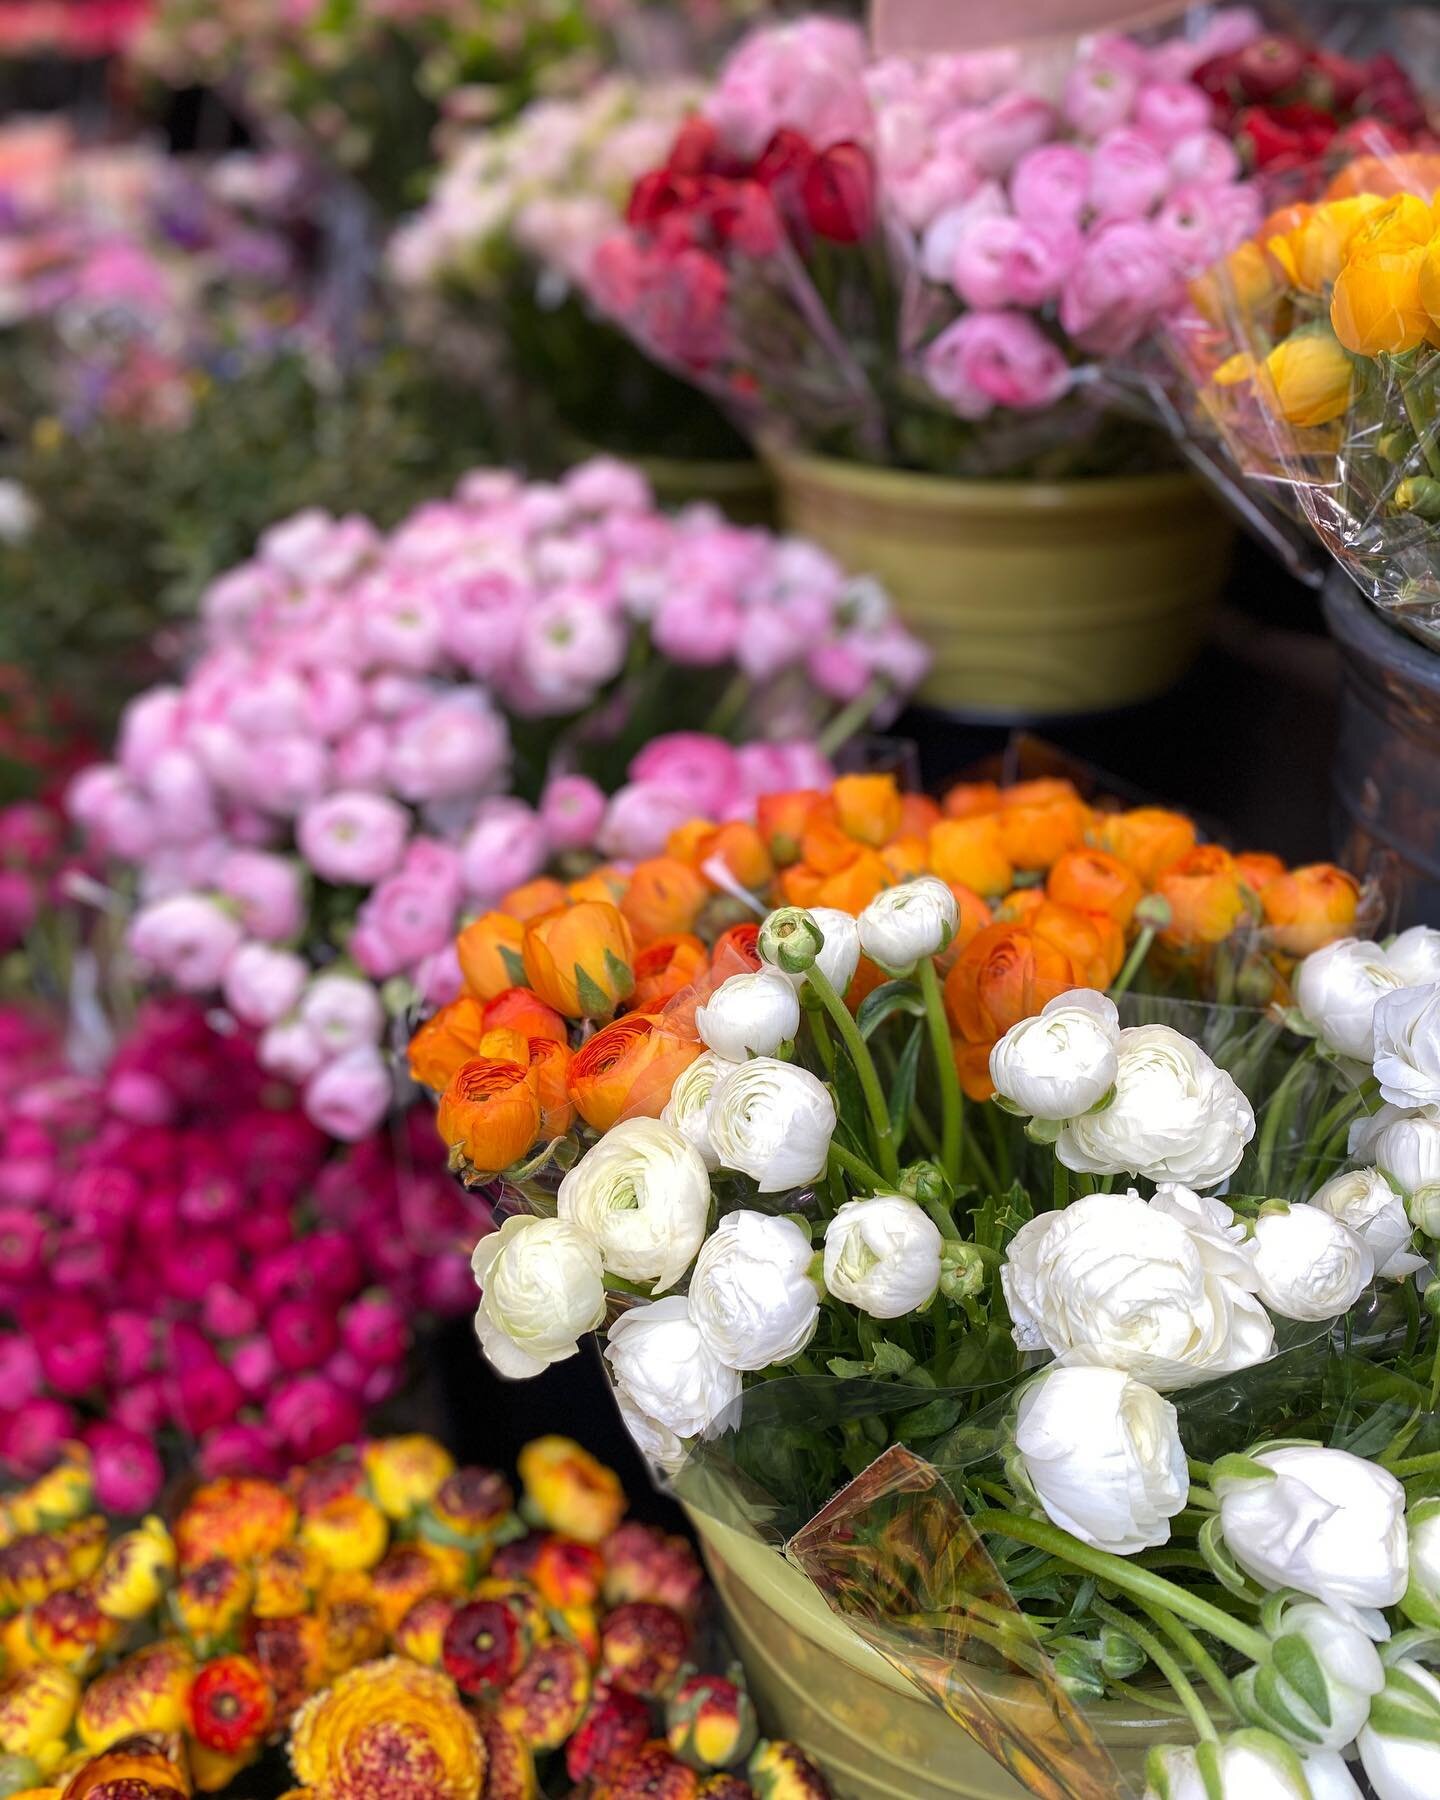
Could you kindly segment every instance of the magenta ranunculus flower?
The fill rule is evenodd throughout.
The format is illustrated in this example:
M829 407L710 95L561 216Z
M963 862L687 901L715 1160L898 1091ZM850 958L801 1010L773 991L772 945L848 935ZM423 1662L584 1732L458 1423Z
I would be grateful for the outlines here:
M25 1401L0 1422L0 1459L24 1475L38 1474L52 1464L65 1442L74 1439L78 1430L78 1418L71 1407L57 1400L41 1397Z
M314 1460L356 1439L362 1427L363 1415L357 1400L324 1376L307 1374L279 1384L265 1400L265 1422L291 1458L300 1462Z
M403 1310L382 1292L363 1295L353 1302L340 1317L340 1335L345 1349L368 1369L402 1363L408 1347L410 1334Z
M119 1426L102 1424L91 1428L85 1440L91 1452L96 1501L106 1512L121 1515L138 1515L148 1510L159 1497L164 1478L164 1466L152 1442L142 1435Z
M280 1368L290 1373L316 1368L333 1352L339 1342L339 1329L330 1309L306 1300L283 1301L273 1308L266 1322L267 1334Z

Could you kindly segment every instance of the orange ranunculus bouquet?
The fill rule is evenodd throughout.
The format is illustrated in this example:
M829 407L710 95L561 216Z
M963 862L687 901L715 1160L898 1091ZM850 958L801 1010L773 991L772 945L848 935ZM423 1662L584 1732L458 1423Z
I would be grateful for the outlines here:
M1285 1003L1293 963L1335 939L1371 932L1380 921L1376 897L1357 878L1328 864L1292 869L1267 852L1237 854L1202 840L1193 820L1175 811L1090 804L1068 779L960 783L938 800L902 791L890 775L843 776L830 789L765 796L753 824L690 821L672 832L665 854L628 867L601 866L571 884L531 882L461 930L456 949L467 987L464 996L418 1026L409 1049L413 1078L439 1095L438 1124L454 1168L474 1183L507 1174L523 1182L545 1164L567 1169L588 1144L623 1121L665 1114L678 1080L704 1057L723 1021L697 1022L699 1010L731 976L759 969L757 926L775 906L858 915L880 894L920 876L939 876L956 900L958 927L939 965L946 1024L961 1085L975 1101L990 1096L989 1052L1006 1031L1068 990L1088 988L1262 1007ZM889 977L863 956L844 996L853 1014Z
M1372 600L1424 638L1440 642L1440 166L1440 155L1359 158L1337 176L1317 202L1290 204L1271 214L1256 236L1191 285L1190 304L1169 329L1172 356L1197 396L1192 420L1201 436L1219 434L1232 462L1298 513Z

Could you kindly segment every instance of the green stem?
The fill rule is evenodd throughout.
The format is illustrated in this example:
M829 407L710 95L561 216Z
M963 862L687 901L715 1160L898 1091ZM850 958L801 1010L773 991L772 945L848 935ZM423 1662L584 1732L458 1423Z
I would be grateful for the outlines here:
M924 1000L932 1052L936 1062L942 1104L941 1165L954 1186L960 1185L963 1120L963 1100L940 986L933 959L926 957L919 963L919 982Z
M899 1167L888 1107L873 1059L856 1022L839 994L817 964L806 972L807 981L829 1014L856 1070L864 1097L875 1141L874 1147L883 1173L892 1188L898 1177Z
M1269 1642L1263 1635L1186 1590L1111 1553L1091 1548L1047 1521L993 1509L976 1515L970 1522L978 1533L1000 1536L1028 1544L1123 1591L1143 1605L1159 1607L1225 1643L1256 1663L1266 1655Z
M1109 990L1110 997L1115 1000L1126 993L1143 966L1155 939L1156 931L1154 926L1143 926L1137 937L1117 978Z
M812 1011L808 1015L818 1054L827 1077L833 1080L835 1053L827 1022L823 1013Z
M1412 384L1401 371L1399 381L1400 390L1407 415L1417 438L1417 447L1421 448L1431 475L1440 480L1440 452L1437 448L1433 428L1418 407Z
M886 1191L887 1183L882 1175L862 1159L832 1140L829 1149L829 1156L840 1169L851 1176L870 1192L877 1193Z
M1302 1056L1287 1072L1274 1091L1264 1116L1257 1148L1256 1180L1262 1195L1268 1192L1272 1161L1282 1125L1290 1115L1290 1104L1295 1088L1310 1072L1311 1065L1309 1057Z
M1190 1662L1219 1702L1234 1717L1240 1717L1240 1710L1230 1681L1215 1659L1190 1629L1163 1609L1156 1609L1151 1615Z
M1054 1210L1062 1211L1069 1207L1071 1196L1070 1172L1056 1155L1053 1160L1052 1191Z
M830 757L867 723L889 691L888 683L878 678L868 685L864 691L833 718L818 735L816 745L822 756Z
M1418 1476L1440 1472L1440 1452L1434 1452L1412 1458L1382 1464L1393 1476L1402 1481Z
M750 679L742 672L738 672L725 689L710 714L703 728L706 734L711 736L726 737L743 710L751 692Z
M1154 1634L1129 1615L1098 1600L1092 1604L1096 1615L1133 1640L1163 1675L1184 1707L1191 1723L1202 1740L1218 1741L1219 1734L1203 1702L1178 1661Z

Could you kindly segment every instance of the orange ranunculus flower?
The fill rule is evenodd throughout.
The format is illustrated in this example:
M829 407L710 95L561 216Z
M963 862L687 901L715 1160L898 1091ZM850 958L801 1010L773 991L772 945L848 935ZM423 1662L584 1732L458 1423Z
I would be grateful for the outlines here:
M545 1002L567 1018L607 1018L633 990L634 939L629 923L614 906L599 902L582 902L531 921L523 929L523 967L530 986Z
M717 863L742 887L757 894L764 891L774 876L775 866L762 837L754 825L743 821L733 821L712 830L700 843L697 867L709 879L711 865Z
M598 1032L575 1053L570 1066L569 1097L585 1121L597 1130L606 1131L623 1118L645 1116L657 1118L667 1102L677 1075L701 1054L703 1046L696 1038L681 1036L670 1021L659 1015L627 1013Z
M1324 196L1328 200L1347 198L1362 194L1388 196L1398 192L1433 193L1440 185L1440 154L1420 151L1358 157L1348 162L1331 181Z
M809 908L823 903L820 897L825 878L804 864L796 864L781 870L778 880L781 900L785 905Z
M1278 290L1275 271L1260 244L1252 240L1243 244L1227 258L1222 266L1190 281L1188 291L1191 301L1204 318L1214 325L1227 326L1237 309L1246 317L1252 317L1273 302ZM1271 229L1279 229L1275 221L1270 221Z
M984 928L961 954L946 979L944 991L947 1014L956 1033L973 1054L957 1058L966 1090L973 1098L986 1099L993 1090L988 1075L988 1049L1013 1025L1039 1012L1052 998L1083 984L1082 975L1063 947L1035 931L1029 923L1000 924Z
M618 1476L571 1439L551 1435L531 1441L519 1452L517 1467L528 1506L548 1529L585 1544L599 1544L617 1528L626 1509L626 1497Z
M1070 959L1077 973L1079 985L1103 990L1108 987L1123 965L1125 957L1125 933L1117 922L1104 913L1088 913L1047 900L1029 916L1029 925L1036 936L1062 950Z
M1233 860L1243 882L1255 894L1260 895L1266 886L1286 873L1286 864L1278 857L1268 852L1251 852L1238 853Z
M957 819L974 817L998 811L1000 803L1000 790L997 783L988 781L959 783L950 786L943 798L942 809L944 816Z
M1218 845L1199 845L1164 870L1155 882L1154 892L1171 906L1171 921L1161 934L1162 942L1183 948L1220 943L1229 937L1247 911L1247 889L1233 857Z
M1014 868L1025 870L1046 870L1066 851L1082 842L1093 815L1068 780L1040 779L1018 783L1002 791L998 817L1001 847Z
M512 1029L526 1039L547 1038L561 1044L568 1044L569 1036L566 1021L527 987L511 987L485 1004L483 1012L484 1027L487 1032L502 1027Z
M939 803L927 795L919 793L905 793L901 798L901 818L897 836L928 838L929 831L943 817Z
M479 1059L494 1061L507 1061L525 1065L529 1060L529 1040L518 1030L505 1026L498 1026L487 1030L483 1035L473 1055L467 1061Z
M892 882L899 884L930 871L927 837L902 835L892 840L880 849L880 856L888 871Z
M897 782L892 774L840 776L834 783L831 794L840 828L849 836L876 849L894 837L901 827L902 803Z
M689 932L658 938L637 952L635 966L636 986L628 1004L631 1011L654 1013L661 1011L668 1003L695 983L709 968L710 956L700 938Z
M568 1133L574 1124L575 1110L568 1091L572 1054L567 1044L559 1044L548 1038L535 1037L528 1040L528 1060L541 1108L540 1134L547 1141Z
M256 1477L221 1477L198 1487L185 1506L173 1531L181 1568L187 1568L217 1555L249 1563L293 1539L298 1512L294 1499L276 1484Z
M851 1013L856 1012L863 1001L869 994L893 978L863 954L859 960L855 974L845 996L846 1004Z
M865 852L865 846L842 830L834 818L818 813L807 827L802 842L802 859L805 865L819 875L826 876L847 868Z
M759 923L752 921L747 921L728 927L717 939L711 952L710 968L721 981L733 974L757 971L762 965L758 950Z
M1329 863L1300 867L1267 884L1260 898L1264 916L1275 946L1287 955L1306 956L1341 937L1350 935L1358 913L1361 885L1353 875Z
M984 929L993 922L992 909L981 896L962 884L950 883L950 888L959 909L959 917L954 939L942 958L942 966L951 961Z
M1334 283L1345 262L1346 252L1357 231L1387 204L1381 197L1367 194L1317 207L1302 206L1288 209L1267 221L1263 232L1266 251L1291 285L1308 294L1321 294Z
M667 857L656 857L637 864L619 907L638 945L642 947L658 938L691 931L712 890L702 875L683 862Z
M534 1146L540 1132L541 1108L536 1078L532 1075L527 1058L525 1062L476 1058L460 1066L445 1091L438 1106L437 1125L442 1140L450 1151L459 1150L473 1168L487 1174L497 1173L523 1157Z
M499 909L524 923L544 913L565 905L569 897L565 885L553 877L541 876L508 891L499 901Z
M1436 329L1421 295L1421 276L1428 252L1421 247L1393 251L1376 249L1351 258L1338 276L1332 295L1330 318L1337 339L1352 354L1370 357L1405 354L1417 348Z
M467 991L482 1002L490 1000L512 986L524 983L526 977L522 953L525 933L525 925L513 916L493 910L464 927L457 936L455 948Z
M856 916L881 892L893 885L893 879L882 857L872 850L861 848L858 856L846 866L823 877L815 898L810 904L830 907Z
M796 790L762 795L756 801L756 825L769 854L777 865L786 866L799 860L802 854L802 840L815 812L827 805L826 796L815 790Z
M929 855L931 871L950 885L960 884L986 897L1002 894L1011 886L1014 870L1002 844L1000 820L996 812L944 819L932 828L929 839Z
M996 904L994 911L994 920L1013 923L1029 920L1047 901L1048 897L1044 886L1034 885L1013 889Z
M703 859L703 847L716 828L714 821L701 817L695 817L672 829L666 840L664 855L697 868Z
M1340 417L1350 408L1355 382L1355 364L1330 331L1309 329L1298 331L1278 344L1265 359L1255 388L1263 404L1287 423L1303 428L1319 427Z
M628 876L610 865L603 865L589 871L586 875L570 883L564 892L570 902L595 901L618 906L628 886Z
M1051 868L1044 890L1051 901L1086 913L1101 913L1112 919L1123 929L1128 926L1144 891L1138 878L1119 858L1101 849L1081 846L1062 855Z
M1100 817L1094 834L1099 844L1131 869L1145 887L1151 887L1162 870L1179 859L1195 846L1198 837L1194 823L1185 815L1159 808L1143 807Z
M445 1088L458 1066L477 1054L486 1028L484 1006L472 995L467 994L441 1009L417 1029L409 1044L409 1066L411 1077L419 1084L439 1092Z

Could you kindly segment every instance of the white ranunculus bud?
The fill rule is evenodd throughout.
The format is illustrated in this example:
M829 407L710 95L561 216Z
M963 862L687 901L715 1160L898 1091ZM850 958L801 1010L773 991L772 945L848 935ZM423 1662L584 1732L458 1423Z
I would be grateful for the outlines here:
M777 970L764 968L731 976L718 987L706 1002L696 1009L695 1022L700 1039L715 1053L733 1063L743 1062L749 1055L770 1056L798 1033L800 1018L799 1001L791 981Z
M863 953L885 970L897 976L910 973L920 960L940 954L953 939L959 923L958 905L947 884L934 876L921 876L882 892L863 909L858 920L859 945Z
M1273 1353L1273 1324L1254 1294L1257 1279L1228 1206L1170 1187L1148 1202L1135 1193L1081 1198L1063 1211L1040 1214L1023 1225L1009 1244L1001 1277L1018 1347L1027 1352L1047 1348L1068 1365L1095 1364L1125 1371L1164 1392L1261 1363Z
M1154 1024L1121 1030L1113 1100L1098 1110L1070 1120L1061 1127L1055 1151L1064 1166L1083 1173L1136 1175L1160 1183L1175 1182L1200 1191L1217 1185L1236 1172L1256 1123L1250 1103L1227 1072L1220 1069L1196 1043L1166 1025Z
M1375 1256L1357 1232L1328 1211L1304 1203L1263 1211L1253 1227L1252 1253L1261 1299L1279 1316L1298 1321L1323 1321L1343 1316L1375 1278Z
M731 1368L747 1371L785 1364L801 1353L812 1338L819 1318L819 1292L808 1274L815 1254L807 1234L791 1219L745 1210L726 1215L699 1253L688 1289L691 1316L710 1350Z
M655 1292L671 1286L683 1276L705 1237L711 1198L707 1168L700 1154L683 1134L659 1120L643 1117L620 1122L604 1135L561 1180L557 1199L558 1216L580 1228L597 1244L607 1270L627 1281L655 1283Z
M686 1067L675 1080L669 1099L660 1116L662 1122L679 1132L698 1152L710 1172L720 1166L709 1135L708 1122L709 1110L714 1091L719 1082L737 1066L711 1051L706 1051Z
M1375 1053L1373 1014L1377 1000L1405 984L1378 945L1348 938L1326 946L1306 958L1297 972L1293 988L1299 1010L1326 1045L1336 1053L1369 1064Z
M1370 1152L1378 1169L1398 1191L1407 1197L1440 1183L1440 1120L1423 1114L1414 1116L1396 1115L1388 1119L1374 1137Z
M843 996L853 980L861 953L857 924L852 916L835 908L815 907L807 909L808 917L824 938L811 963L796 972L781 970L798 990L804 986L811 967L817 967L839 994ZM768 965L767 944L762 930L759 948Z
M1220 1502L1220 1527L1225 1543L1241 1567L1266 1589L1294 1588L1340 1610L1381 1608L1396 1604L1407 1587L1407 1546L1404 1488L1386 1469L1348 1452L1316 1445L1281 1445L1220 1466L1213 1485Z
M683 1296L673 1296L626 1311L609 1329L605 1354L623 1404L681 1440L703 1435L741 1395L741 1375L723 1363L706 1344Z
M1374 1073L1386 1101L1406 1109L1440 1104L1440 982L1429 985L1403 988L1378 1000L1373 1014L1375 1043Z
M1093 1366L1049 1369L1022 1392L1014 1440L1026 1474L1048 1518L1086 1543L1119 1555L1131 1555L1169 1541L1170 1519L1184 1508L1190 1487L1176 1409L1153 1390L1118 1370Z
M1108 1096L1118 1073L1119 1016L1113 1001L1094 990L1076 990L1051 999L1039 1014L1015 1024L994 1046L990 1056L990 1076L1000 1096L1022 1113L1044 1120L1063 1121L1090 1111Z
M1405 986L1423 986L1440 981L1440 930L1418 924L1399 934L1385 946L1384 954L1387 964L1397 972Z
M1362 1168L1331 1177L1311 1198L1310 1204L1343 1221L1363 1239L1374 1256L1378 1277L1399 1282L1424 1266L1424 1258L1411 1253L1412 1227L1400 1197L1376 1168Z
M837 1123L835 1104L827 1088L810 1071L773 1059L757 1058L736 1067L718 1083L711 1100L708 1131L721 1167L751 1176L762 1193L783 1192L820 1178L826 1168L830 1143Z
M1379 1800L1433 1800L1440 1791L1440 1682L1435 1673L1415 1659L1403 1657L1387 1670L1386 1683L1357 1739L1361 1764Z
M1163 1746L1150 1751L1146 1764L1147 1786L1142 1800L1353 1800L1360 1800L1360 1791L1346 1773L1342 1758L1325 1754L1302 1760L1296 1750L1268 1731L1251 1728L1234 1732L1223 1740L1194 1747Z
M1272 1654L1237 1677L1234 1688L1244 1714L1256 1725L1276 1732L1301 1751L1341 1751L1351 1743L1369 1715L1371 1700L1384 1686L1384 1668L1372 1638L1350 1617L1313 1600L1282 1604L1278 1617L1265 1623L1272 1641Z
M1400 1604L1407 1619L1421 1629L1440 1630L1440 1498L1430 1496L1417 1501L1411 1506L1407 1521L1409 1552L1409 1568L1406 1592Z
M940 1284L943 1234L921 1206L907 1197L889 1194L845 1202L826 1226L824 1256L825 1287L833 1297L876 1318L893 1320L919 1310L932 1300Z
M474 1323L483 1353L498 1373L513 1378L535 1377L551 1364L575 1355L580 1337L602 1325L606 1314L600 1250L584 1232L563 1220L521 1216L508 1218L499 1230L479 1240L472 1257L472 1268L482 1294Z

